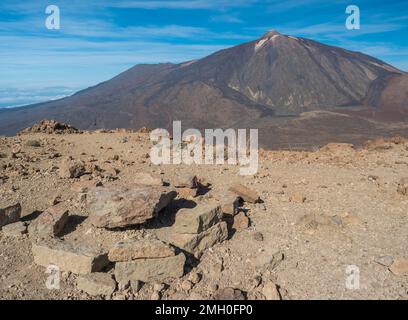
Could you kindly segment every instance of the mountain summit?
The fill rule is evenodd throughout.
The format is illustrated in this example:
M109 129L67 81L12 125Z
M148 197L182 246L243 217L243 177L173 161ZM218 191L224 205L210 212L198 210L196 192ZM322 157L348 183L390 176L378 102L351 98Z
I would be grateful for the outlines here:
M406 83L407 74L379 60L366 55L323 44L307 39L283 35L273 29L257 40L220 51L202 59L179 64L138 65L108 81L64 99L12 110L0 110L0 133L14 133L43 119L53 119L69 123L80 129L111 128L121 127L138 128L145 126L169 128L173 120L182 120L186 125L198 128L232 127L275 116L295 115L312 110L327 110L335 107L362 106L407 108L408 100Z

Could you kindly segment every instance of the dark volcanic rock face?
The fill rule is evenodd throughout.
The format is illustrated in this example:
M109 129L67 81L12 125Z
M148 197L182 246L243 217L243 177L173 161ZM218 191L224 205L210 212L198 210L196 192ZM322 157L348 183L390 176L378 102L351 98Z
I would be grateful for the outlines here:
M12 134L43 119L53 119L69 123L81 129L112 128L122 127L137 128L145 126L153 128L160 127L169 128L173 120L183 120L183 125L199 128L224 127L233 127L250 123L267 116L282 115L295 115L305 111L366 104L380 108L386 99L388 106L398 92L397 101L406 102L406 96L393 87L404 87L403 82L394 79L406 74L378 60L365 55L322 44L306 39L282 35L273 30L257 40L218 52L201 60L178 64L139 65L108 81L64 99L18 109L0 111L0 134Z

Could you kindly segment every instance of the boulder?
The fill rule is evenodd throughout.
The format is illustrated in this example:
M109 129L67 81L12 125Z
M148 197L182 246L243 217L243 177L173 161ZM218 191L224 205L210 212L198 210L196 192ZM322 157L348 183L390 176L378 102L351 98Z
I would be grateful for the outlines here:
M107 253L95 248L83 245L64 242L64 241L56 239L48 239L48 240L32 244L32 251L34 258L34 262L39 265L46 267L50 265L54 265L60 268L61 271L69 271L78 274L86 274L99 271L105 267L109 262L107 257Z
M207 230L211 227L219 222L222 218L223 212L222 214L221 206L216 203L207 203L199 205L192 209L182 209L177 213L175 222L173 226L174 231L178 233L197 234Z
M196 256L200 256L203 251L208 249L218 243L222 242L228 238L228 230L226 222L221 222L212 227L206 231L199 234L182 234L176 233L172 234L168 237L168 241L172 244Z
M93 273L91 274L83 275L77 278L77 288L87 293L92 296L109 296L115 291L116 287L116 283L111 274L103 273Z
M169 278L181 278L184 274L184 266L186 259L183 253L178 254L180 255L170 257L155 259L139 259L127 262L117 262L115 268L115 279L120 282L136 280L144 282L161 282Z
M86 172L85 165L82 161L78 161L70 159L65 159L61 161L59 168L59 174L61 178L78 178L85 174Z
M229 188L229 190L237 195L241 198L246 202L251 203L256 203L260 202L260 197L257 192L247 187L240 184L238 184Z
M29 225L28 230L30 234L42 236L58 236L63 230L65 226L69 219L68 210L62 208L58 206L54 206L41 213L33 222Z
M21 214L21 207L20 203L18 203L4 208L0 208L0 228L1 228L6 225L14 223L20 220Z
M241 230L247 229L248 228L250 224L250 220L249 219L245 214L246 213L242 212L240 213L234 217L234 220L232 228L238 231Z
M3 234L8 237L16 237L21 236L21 235L26 233L27 231L27 227L25 223L24 222L18 221L18 222L6 225L1 229Z
M87 199L87 206L90 213L89 218L92 224L97 227L113 228L122 227L144 223L148 220L153 218L173 200L177 194L176 192L163 187L159 187L134 185L124 186L119 187L115 186L102 188L94 188L89 191Z
M132 261L130 260L140 259L163 258L168 257L176 255L175 254L174 248L167 244L159 240L153 239L155 240L138 240L122 242L117 243L109 252L108 256L110 261L117 262Z
M175 179L173 182L174 187L179 188L189 188L191 189L198 188L198 181L197 176L187 173L183 173L176 175Z

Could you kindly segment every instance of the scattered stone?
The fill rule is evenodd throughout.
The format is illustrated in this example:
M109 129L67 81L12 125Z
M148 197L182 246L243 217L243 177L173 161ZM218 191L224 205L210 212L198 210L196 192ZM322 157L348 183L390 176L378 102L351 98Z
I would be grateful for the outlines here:
M393 263L390 265L389 269L394 275L401 276L408 275L408 259L400 258L396 259L395 259Z
M385 256L381 256L376 258L375 261L377 263L384 266L388 267L392 265L394 261L394 258L391 256L387 255Z
M234 220L232 228L238 231L243 230L248 228L250 224L250 220L249 219L245 214L246 213L242 212L240 213L234 217Z
M278 288L275 283L274 283L271 281L267 281L264 285L263 289L262 290L262 294L265 296L266 300L281 300L281 297Z
M3 234L8 237L16 237L21 236L21 235L26 233L27 232L27 228L26 224L20 221L15 223L9 224L5 226L1 229Z
M200 282L201 278L201 274L196 272L191 272L188 277L188 280L192 282L194 284L198 284Z
M291 202L298 203L304 203L306 201L306 197L304 197L301 193L297 192L296 192L292 194L291 198Z
M41 236L56 236L60 235L69 219L68 210L55 206L48 209L42 213L29 225L28 229L29 233Z
M257 192L254 191L245 186L238 184L239 185L235 185L229 188L230 191L233 192L243 199L246 202L252 203L256 203L260 202L260 197Z
M154 218L163 209L176 197L177 192L161 187L144 186L136 185L131 185L131 186L96 188L89 191L87 201L88 205L88 209L90 213L89 218L92 224L97 227L113 228L122 227L143 223L150 219Z
M92 296L109 296L115 291L116 287L116 283L110 274L102 273L93 273L91 274L85 275L78 277L77 282L77 288L87 293Z
M200 234L183 234L175 233L169 236L169 242L174 245L184 250L197 256L200 256L202 252L208 249L218 243L222 242L228 238L228 231L226 222L221 222L204 232Z
M70 159L65 159L61 161L59 168L59 174L61 178L78 178L85 174L86 171L84 163L81 161L77 161Z
M159 282L169 278L179 278L183 276L184 272L184 266L186 259L183 253L179 254L180 255L165 258L155 259L140 259L128 262L117 262L115 269L115 277L117 281L124 281L139 280L145 282Z
M131 261L132 260L139 259L162 258L174 256L175 254L174 248L167 244L159 240L152 239L154 240L142 240L121 242L117 243L109 252L108 256L110 261L117 262Z
M150 174L148 173L136 173L135 178L135 183L143 185L154 186L163 186L163 184L164 184L162 179L158 177L154 177Z
M191 174L186 173L183 173L176 175L175 180L173 184L176 188L186 188L193 189L198 188L198 180L196 176Z
M397 192L402 195L408 195L408 177L401 179L398 184Z
M281 252L277 252L272 255L267 264L268 269L271 271L275 269L281 264L284 259L285 258L283 253Z
M217 290L213 296L215 300L245 300L245 297L242 291L237 289L231 288L223 288L225 289L221 289Z
M69 243L56 239L49 239L47 240L36 244L32 243L32 251L34 258L34 262L39 265L46 267L50 265L55 265L59 267L61 271L70 271L75 274L86 274L99 271L106 266L109 262L107 254L98 249L78 244Z
M257 241L262 242L264 239L264 237L262 233L258 232L254 233L253 237L255 241Z
M233 216L237 214L240 204L240 200L237 195L231 192L227 192L217 196L217 199L220 199L220 203L222 211L225 215Z
M192 209L182 209L178 212L176 216L176 220L173 226L174 231L178 233L191 234L197 234L203 232L207 230L214 225L218 223L221 219L223 214L221 208L221 206L216 203L205 204L199 205Z
M4 227L3 226L17 222L20 219L21 215L21 207L20 202L16 204L12 205L5 208L0 208L0 228Z
M161 283L155 283L153 286L153 290L159 292L163 291L165 288L165 284Z
M181 289L188 292L189 291L194 287L192 286L194 286L192 282L188 280L184 280L181 284Z

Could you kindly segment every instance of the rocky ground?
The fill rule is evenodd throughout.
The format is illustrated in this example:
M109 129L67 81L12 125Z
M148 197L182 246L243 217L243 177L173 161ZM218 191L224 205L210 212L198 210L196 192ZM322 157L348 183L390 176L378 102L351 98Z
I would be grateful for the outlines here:
M149 160L150 141L147 133L121 130L76 133L71 127L68 133L58 126L59 131L35 132L28 131L19 136L0 139L0 299L270 299L408 299L408 179L408 142L402 139L371 141L361 148L346 145L332 144L313 152L275 151L261 152L258 175L245 177L238 175L239 167L226 165L208 166L167 165L155 166ZM345 283L351 278L346 269L350 266L358 267L360 288L350 289ZM52 274L49 265L58 265L61 271L59 289L49 290Z

